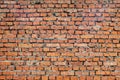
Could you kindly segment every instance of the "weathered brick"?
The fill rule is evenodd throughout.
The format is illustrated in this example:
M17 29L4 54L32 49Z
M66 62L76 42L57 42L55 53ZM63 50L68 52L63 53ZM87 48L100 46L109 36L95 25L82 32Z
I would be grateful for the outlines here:
M20 46L18 47L23 48L31 48L32 46L32 44L25 44L22 43L18 45Z
M59 47L61 46L57 43L51 44L50 43L45 45L48 47Z
M14 0L16 1L11 0L5 1L7 0L1 0L0 3L0 76L0 80L9 80L7 79L14 80L54 80L108 80L119 80L120 60L119 56L120 56L119 52L120 44L120 18L119 20L120 15L119 12L120 4L119 6L120 0L26 0Z
M47 53L47 56L54 56L52 57L56 56L60 56L60 53L52 52L51 53Z
M39 63L43 66L50 66L51 63L48 61L43 61Z
M4 12L9 12L9 9L0 9L0 12L6 13Z
M85 76L89 74L87 71L79 71L75 72L75 74L80 76L83 75Z
M11 65L11 62L9 61L3 61L1 62L0 63L1 66L7 65L5 66Z
M95 36L93 35L81 35L81 38L93 38Z
M5 55L8 56L17 56L17 52L6 52Z
M62 70L61 75L71 75L69 76L74 75L74 71L63 71Z
M118 64L114 61L115 62L111 61L104 62L104 65L107 66L114 66Z
M79 47L87 47L87 44L83 43L77 43L79 44L75 43L74 46Z
M36 9L24 9L24 12L36 12Z
M65 53L61 53L62 56L66 56L71 57L69 56L74 56L74 53L66 52Z
M48 20L46 21L54 20L52 21L56 20L56 17L46 17L44 18L42 19L44 20Z
M53 64L58 65L66 65L66 62L56 62Z

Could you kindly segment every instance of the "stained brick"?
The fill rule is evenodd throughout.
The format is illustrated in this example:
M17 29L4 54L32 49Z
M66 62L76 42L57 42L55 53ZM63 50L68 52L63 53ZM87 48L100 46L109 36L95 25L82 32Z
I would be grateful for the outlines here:
M61 75L71 75L69 76L74 75L74 71L63 71L62 70Z
M58 65L66 65L66 62L56 62L53 64Z
M83 43L75 43L74 46L79 47L87 47L87 44Z
M93 35L82 35L81 38L93 38L95 36Z
M52 44L48 43L50 44L46 44L47 47L60 47L60 45L56 43Z
M32 44L21 44L23 43L19 44L19 47L22 48L31 48L32 46Z
M47 56L60 56L60 53L52 52L51 53L47 53Z
M109 62L104 62L104 65L109 66L113 66L117 65L117 63L112 61L107 61Z
M51 63L48 61L43 61L39 63L43 66L49 66Z
M1 0L0 3L0 80L31 80L108 80L119 80L120 60L119 55L120 49L119 51L120 45L120 16L119 12L120 12L119 8L120 0L13 0Z

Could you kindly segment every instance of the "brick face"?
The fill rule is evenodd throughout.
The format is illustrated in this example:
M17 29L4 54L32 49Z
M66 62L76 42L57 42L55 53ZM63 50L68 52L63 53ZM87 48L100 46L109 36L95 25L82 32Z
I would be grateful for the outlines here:
M120 0L1 0L0 3L0 80L108 80L120 80L120 22Z

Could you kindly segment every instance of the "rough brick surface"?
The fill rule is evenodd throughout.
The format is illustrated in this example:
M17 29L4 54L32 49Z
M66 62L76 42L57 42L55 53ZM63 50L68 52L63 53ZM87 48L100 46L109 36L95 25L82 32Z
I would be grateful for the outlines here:
M0 80L120 80L120 0L0 0Z

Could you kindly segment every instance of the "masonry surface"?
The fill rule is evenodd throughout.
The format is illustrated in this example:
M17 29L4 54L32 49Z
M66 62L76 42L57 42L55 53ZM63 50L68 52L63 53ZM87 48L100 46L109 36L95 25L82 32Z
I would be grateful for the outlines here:
M120 80L120 0L0 0L0 80Z

